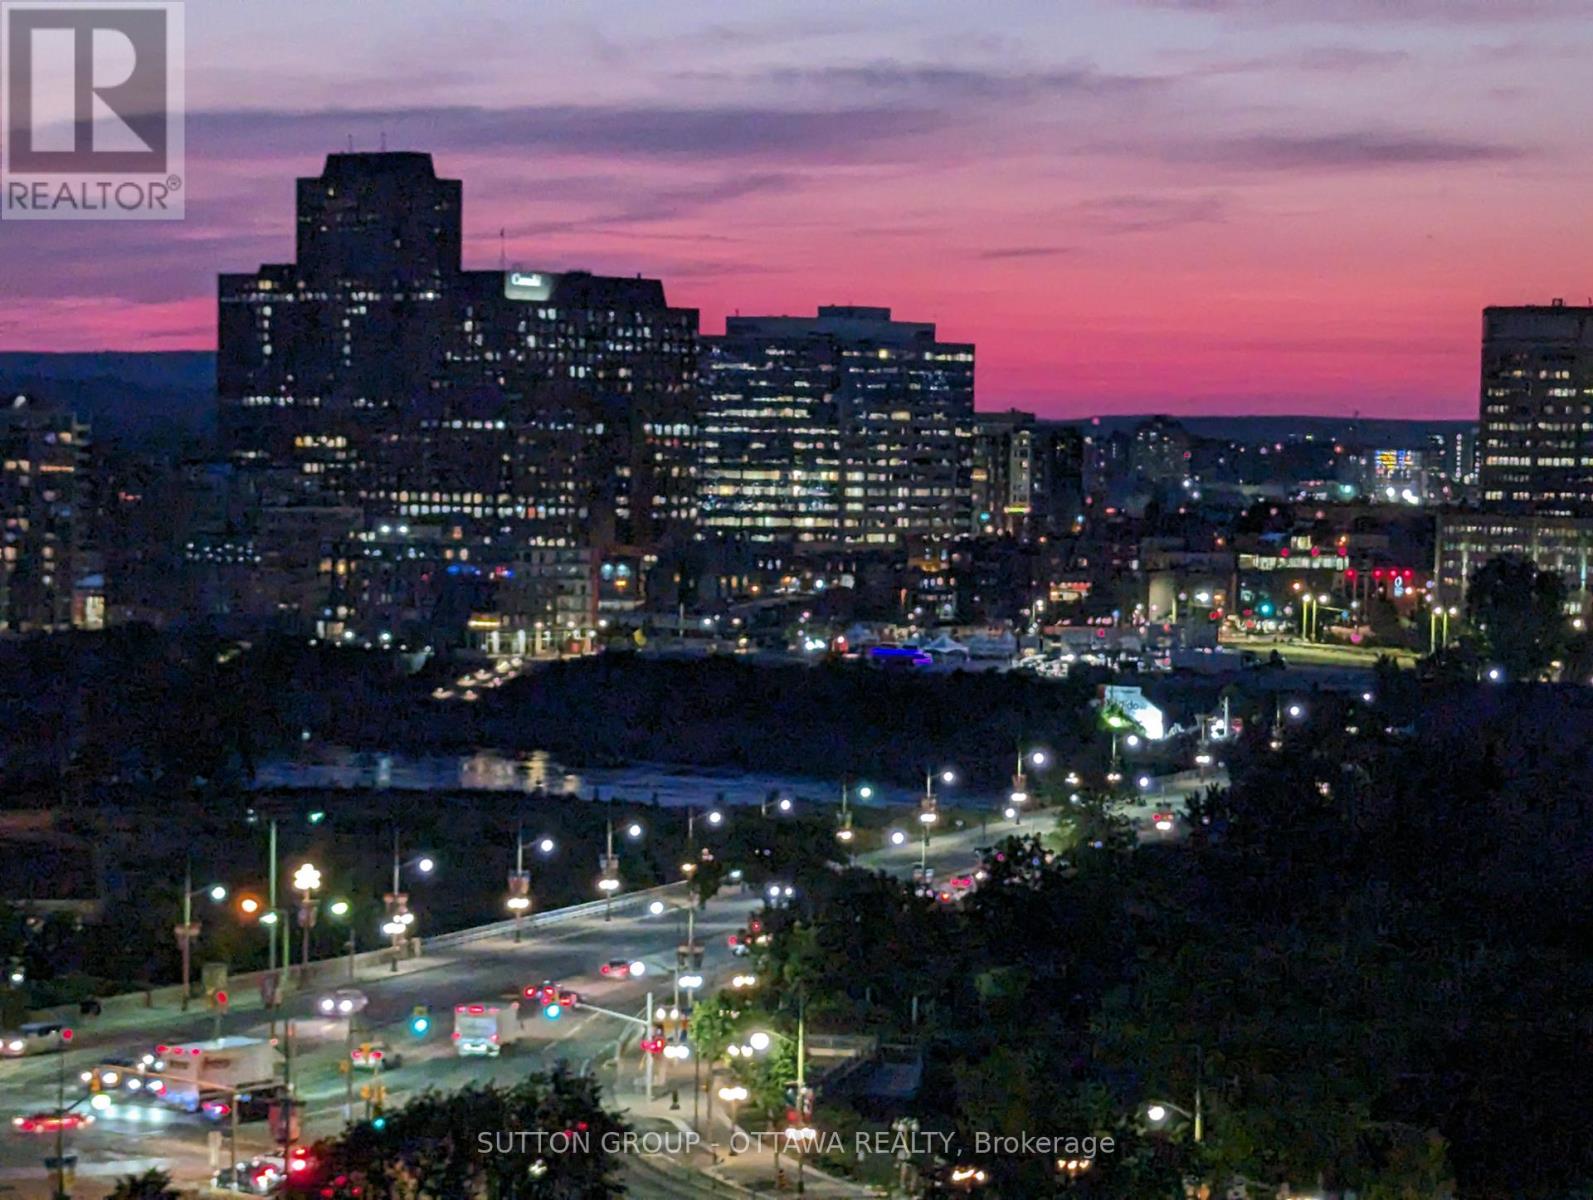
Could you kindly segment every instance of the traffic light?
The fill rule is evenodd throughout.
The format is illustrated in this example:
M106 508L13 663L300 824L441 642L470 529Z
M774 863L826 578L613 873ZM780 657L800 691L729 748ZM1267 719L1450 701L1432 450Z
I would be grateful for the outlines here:
M227 991L223 989L216 989L210 993L210 1002L212 1007L217 1010L223 1012L227 1010L229 1002L229 995Z
M425 1005L416 1005L408 1022L409 1033L416 1038L423 1038L429 1033L431 1026L431 1020L429 1006Z
M559 1019L562 1015L564 1010L564 1006L556 1002L547 1003L543 1008L543 1014L546 1019L553 1020Z

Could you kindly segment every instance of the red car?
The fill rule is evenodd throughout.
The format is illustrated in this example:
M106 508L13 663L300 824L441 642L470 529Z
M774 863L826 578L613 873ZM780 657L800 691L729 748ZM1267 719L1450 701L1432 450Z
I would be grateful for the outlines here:
M70 1132L93 1123L93 1116L85 1113L61 1112L47 1110L13 1118L13 1125L19 1132L30 1133L55 1133L58 1129Z

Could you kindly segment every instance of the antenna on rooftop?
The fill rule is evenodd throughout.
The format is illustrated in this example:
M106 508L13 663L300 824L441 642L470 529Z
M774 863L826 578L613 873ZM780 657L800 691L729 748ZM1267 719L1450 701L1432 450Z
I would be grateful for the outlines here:
M506 228L500 227L500 270L507 270L506 247Z
M387 142L385 130L382 130L379 134L379 147L382 152L385 152L387 148Z

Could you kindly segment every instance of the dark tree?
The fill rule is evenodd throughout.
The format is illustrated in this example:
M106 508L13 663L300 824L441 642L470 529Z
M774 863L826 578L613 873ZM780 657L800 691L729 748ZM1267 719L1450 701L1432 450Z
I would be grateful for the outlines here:
M1514 554L1493 558L1472 574L1467 597L1468 622L1482 635L1494 660L1516 679L1539 679L1553 661L1561 657L1568 638L1569 624L1565 611L1566 591L1562 577L1551 570L1539 570L1531 561Z

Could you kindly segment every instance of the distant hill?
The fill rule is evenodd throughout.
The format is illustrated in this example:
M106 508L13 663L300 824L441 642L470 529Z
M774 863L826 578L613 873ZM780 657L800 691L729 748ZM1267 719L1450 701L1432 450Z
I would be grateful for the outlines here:
M1476 421L1442 420L1409 420L1339 416L1229 415L1173 418L1196 436L1250 443L1279 442L1307 437L1319 439L1348 439L1353 445L1392 448L1421 448L1430 434L1452 434L1476 427ZM1091 419L1063 421L1087 431L1130 432L1149 414L1136 416L1114 416Z
M214 355L211 351L70 353L0 352L0 392L30 391L65 402L94 426L98 438L140 443L209 436L215 431ZM1180 417L1181 424L1197 435L1251 442L1280 441L1308 434L1323 438L1347 437L1361 445L1419 447L1430 433L1456 432L1474 422L1309 416L1235 416ZM1090 420L1068 420L1063 423L1105 431L1132 430L1145 416L1113 416Z
M215 354L208 352L179 351L175 352L111 352L73 353L0 352L0 393L29 392L67 405L94 428L96 438L138 442L210 436L215 426Z

